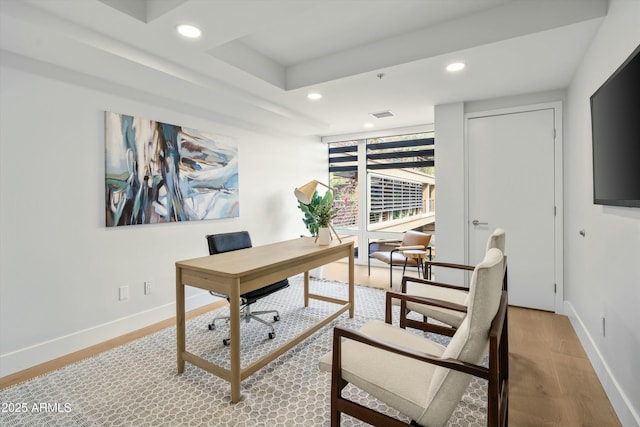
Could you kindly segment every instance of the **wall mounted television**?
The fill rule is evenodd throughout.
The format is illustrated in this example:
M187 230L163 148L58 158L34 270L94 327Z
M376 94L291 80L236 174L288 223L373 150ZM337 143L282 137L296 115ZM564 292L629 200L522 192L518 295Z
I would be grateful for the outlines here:
M592 134L593 162L593 196L594 204L634 207L640 207L640 45L628 58L602 85L590 98Z

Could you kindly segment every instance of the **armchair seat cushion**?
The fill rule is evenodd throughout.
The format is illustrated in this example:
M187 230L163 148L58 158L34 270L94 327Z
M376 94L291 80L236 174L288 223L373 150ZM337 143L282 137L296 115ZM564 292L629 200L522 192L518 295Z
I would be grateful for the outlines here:
M374 348L352 340L348 340L342 343L342 366L343 378L349 382L414 419L420 419L424 412L428 403L428 388L437 366L421 362L389 352ZM444 353L445 347L416 334L377 320L366 322L359 332L404 347L438 356ZM332 351L319 358L319 368L331 373Z
M444 287L407 282L407 294L434 299L441 300L465 306L468 304L468 292ZM458 328L466 316L466 313L428 305L419 304L408 302L406 307L412 311L434 319L452 326ZM397 303L399 301L393 300Z
M407 258L403 255L401 251L395 252L379 251L381 252L375 252L370 255L371 258L377 259L388 264L399 265L404 265L406 260L407 265L416 266L417 264L417 259L413 258Z

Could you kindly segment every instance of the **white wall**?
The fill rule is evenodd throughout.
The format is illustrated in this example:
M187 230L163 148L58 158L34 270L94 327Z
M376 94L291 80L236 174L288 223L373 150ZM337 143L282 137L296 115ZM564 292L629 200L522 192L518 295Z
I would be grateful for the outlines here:
M609 12L580 65L568 90L568 107L565 122L566 126L564 179L565 185L565 290L566 310L624 426L640 425L640 208L594 206L592 199L592 160L589 97L622 63L640 43L640 1L613 0L610 4ZM602 332L602 317L606 318L606 336ZM586 234L585 238L578 234L583 228Z
M461 102L443 105L436 105L434 110L435 128L437 174L436 199L436 212L437 258L447 262L464 264L466 260L465 241L465 192L464 135L464 104ZM450 283L464 283L464 276L458 272L447 269L434 268L433 273L438 281Z
M205 234L245 229L250 231L254 245L298 237L306 232L293 193L295 187L312 179L321 179L326 176L327 148L318 138L277 136L242 129L218 119L211 120L191 112L180 103L150 103L153 97L120 87L97 84L89 77L79 86L59 77L60 71L36 62L24 69L2 60L0 73L0 377L176 315L174 261L208 255ZM194 128L235 138L239 148L240 217L234 219L111 228L104 227L104 110L129 114ZM193 289L187 295L190 308L214 301L207 293ZM118 301L118 286L130 286L130 300ZM143 289L144 280L153 280L153 294L144 296Z

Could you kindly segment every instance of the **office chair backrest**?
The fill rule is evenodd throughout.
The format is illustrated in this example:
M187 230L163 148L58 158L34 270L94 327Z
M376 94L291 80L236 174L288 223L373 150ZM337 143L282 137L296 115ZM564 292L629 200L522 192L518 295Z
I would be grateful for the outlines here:
M210 255L226 252L253 247L249 233L246 231L238 231L240 232L235 232L215 234L206 236L209 247L209 251Z

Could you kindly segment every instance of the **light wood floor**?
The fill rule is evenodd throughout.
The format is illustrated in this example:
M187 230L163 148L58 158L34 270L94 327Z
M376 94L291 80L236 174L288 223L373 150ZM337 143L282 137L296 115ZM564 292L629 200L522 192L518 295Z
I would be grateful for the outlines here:
M510 385L509 404L509 426L514 427L566 427L581 426L604 427L621 425L567 317L548 312L509 306ZM387 268L372 268L372 276L367 276L367 266L356 266L356 283L383 289L389 289L389 273ZM324 267L324 278L344 281L348 272L346 263L335 263ZM394 280L400 280L401 272L394 274Z
M513 427L582 426L604 427L621 425L607 398L583 349L567 317L545 312L515 307L509 307L510 370L509 424ZM0 389L8 387L126 343L174 324L174 318L52 361L0 379ZM372 275L367 275L367 266L356 266L356 284L388 289L389 277L387 268L372 268ZM343 263L334 263L324 267L323 278L344 281L347 277L347 266ZM186 317L191 318L221 306L218 302L191 312ZM401 271L393 275L399 280ZM408 273L415 275L415 270Z

